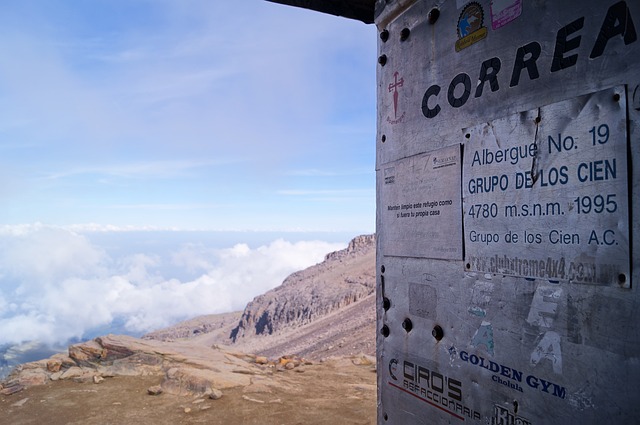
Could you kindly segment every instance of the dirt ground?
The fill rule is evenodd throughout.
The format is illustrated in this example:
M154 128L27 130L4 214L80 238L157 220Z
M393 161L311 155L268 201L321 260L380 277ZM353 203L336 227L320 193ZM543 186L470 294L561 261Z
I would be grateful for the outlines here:
M51 425L74 424L92 425L123 424L246 424L269 425L326 424L330 425L359 424L363 425L376 424L376 378L374 366L358 366L344 362L340 364L316 364L276 373L278 386L255 385L224 390L222 399L215 400L164 394L153 396L147 394L148 387L160 384L161 376L107 378L100 384L65 381L51 382L43 386L33 387L10 396L0 396L0 423L16 425Z

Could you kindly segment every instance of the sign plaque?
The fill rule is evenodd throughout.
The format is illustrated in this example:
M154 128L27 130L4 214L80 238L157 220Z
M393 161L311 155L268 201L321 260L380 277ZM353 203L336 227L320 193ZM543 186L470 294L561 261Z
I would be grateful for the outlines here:
M466 138L463 167L465 268L471 271L590 284L630 286L630 256L627 158L626 104L624 87L617 87L549 105L534 110L485 123L463 130Z

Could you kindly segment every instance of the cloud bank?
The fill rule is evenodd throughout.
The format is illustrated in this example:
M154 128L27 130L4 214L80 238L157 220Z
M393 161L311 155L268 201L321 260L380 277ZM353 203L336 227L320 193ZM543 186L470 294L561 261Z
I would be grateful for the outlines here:
M168 259L150 250L116 257L90 241L85 235L65 229L41 225L0 228L0 345L38 341L50 345L63 344L71 339L81 339L114 330L138 334L169 325L183 319L197 315L240 310L254 297L280 284L290 273L322 261L326 253L343 248L344 244L310 241L292 243L281 239L253 248L243 242L224 249L213 248L200 243L184 243L174 247ZM178 273L167 275L166 261ZM193 276L187 280L171 276Z

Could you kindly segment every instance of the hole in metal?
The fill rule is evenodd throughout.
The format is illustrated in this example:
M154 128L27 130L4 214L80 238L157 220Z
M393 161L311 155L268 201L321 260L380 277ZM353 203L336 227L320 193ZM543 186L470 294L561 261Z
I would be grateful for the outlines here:
M383 143L387 142L386 141L386 135L383 134L381 137L382 144Z
M618 276L618 280L620 284L625 284L627 279L626 276L626 274L622 273L621 272Z
M386 312L387 311L389 310L391 306L391 302L389 298L385 297L383 299L383 308Z
M513 402L514 414L517 414L518 410L518 404L517 400L514 400Z
M541 117L539 116L538 115L535 119L535 123L537 124L541 122Z
M385 267L383 264L381 267L381 273L385 273Z
M620 94L616 93L617 94L614 94L613 99L616 103L617 102L620 100Z
M427 17L429 25L430 24L434 24L438 19L440 15L440 13L439 9L435 8L434 8L428 13L428 17Z
M402 328L408 333L412 330L413 327L412 322L409 318L405 318L402 324Z
M401 31L400 40L403 41L407 40L411 32L409 28L403 28Z
M387 56L383 54L378 59L378 63L382 66L384 66L387 62Z
M384 338L388 337L390 334L390 330L388 326L384 324L380 331Z
M388 41L389 37L389 31L385 29L380 33L380 39L384 42Z
M439 341L443 338L444 334L443 329L438 325L437 325L433 328L432 332L432 336L438 341Z

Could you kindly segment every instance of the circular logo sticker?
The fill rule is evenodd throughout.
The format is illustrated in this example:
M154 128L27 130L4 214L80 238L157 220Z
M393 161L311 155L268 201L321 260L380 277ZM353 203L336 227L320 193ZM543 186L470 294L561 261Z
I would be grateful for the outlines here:
M459 17L457 25L457 34L459 39L456 43L456 51L459 51L469 46L486 37L487 33L487 28L483 26L484 20L484 12L481 5L476 2L471 2L464 7Z

